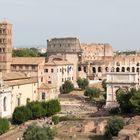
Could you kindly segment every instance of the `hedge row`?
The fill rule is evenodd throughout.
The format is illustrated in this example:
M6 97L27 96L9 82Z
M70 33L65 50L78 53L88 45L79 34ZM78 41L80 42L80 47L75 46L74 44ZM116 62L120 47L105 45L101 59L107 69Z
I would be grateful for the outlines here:
M0 135L4 133L8 130L9 130L9 124L8 120L4 118L0 118Z
M12 119L13 117L13 123L18 124L20 124L26 122L27 120L39 118L47 116L48 117L54 115L60 111L61 109L60 102L57 100L51 100L47 102L41 102L35 101L37 102L31 102L29 103L25 106L16 107L13 114Z

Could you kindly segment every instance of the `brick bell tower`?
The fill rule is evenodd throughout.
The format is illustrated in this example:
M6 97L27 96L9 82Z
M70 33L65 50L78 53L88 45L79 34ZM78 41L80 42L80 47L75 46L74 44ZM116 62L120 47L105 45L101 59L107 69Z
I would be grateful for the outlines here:
M5 20L1 22L0 23L0 72L6 73L4 72L10 72L11 67L12 55L12 24L8 22Z

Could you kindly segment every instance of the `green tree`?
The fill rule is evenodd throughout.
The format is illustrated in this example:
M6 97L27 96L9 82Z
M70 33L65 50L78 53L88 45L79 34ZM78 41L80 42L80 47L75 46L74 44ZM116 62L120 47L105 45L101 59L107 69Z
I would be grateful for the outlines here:
M68 80L66 81L64 81L66 82L62 85L61 92L65 94L65 93L69 93L74 90L74 86L72 82Z
M39 51L35 48L22 48L20 49L13 49L12 52L12 56L15 57L37 57L42 56L42 54L38 52ZM46 55L45 53L44 55Z
M8 120L4 118L0 118L0 135L8 131L9 129L9 124Z
M57 113L61 111L61 106L59 100L54 100L56 99L48 101L47 115L47 116L51 116L56 114Z
M56 131L55 130L48 127L43 126L43 127L38 126L34 124L33 124L29 126L26 130L23 135L24 140L53 140L55 135L56 135Z
M107 123L105 134L108 136L110 135L113 136L117 136L119 131L123 128L124 124L124 120L121 118L117 117L113 117L109 119Z
M89 85L89 81L88 80L84 78L82 79L83 78L78 78L77 81L77 83L80 89L81 88L83 90Z
M55 125L59 123L59 116L55 116L57 115L53 116L52 117L52 121L53 121Z
M105 78L102 82L102 86L105 92L107 90L106 81L106 80Z
M116 98L119 104L120 110L121 108L121 113L132 113L132 105L130 101L130 100L132 96L134 91L132 89L130 92L124 89L121 89L121 88L117 90L116 94Z
M133 91L132 95L133 94L129 101L130 101L130 103L132 106L132 111L133 113L140 114L140 90L136 91ZM132 92L132 91L131 91L131 92Z
M44 109L45 108L43 108L41 103L36 101L37 102L31 102L27 104L27 107L31 110L32 114L32 119L40 118L41 117L45 116L45 112L46 113Z
M89 87L87 87L84 93L84 95L89 97L92 98L98 98L100 95L100 91L101 93L100 89Z
M32 113L29 108L28 108L25 106L19 106L21 107L16 107L14 111L12 116L13 120L13 121L15 124L19 124L23 123L28 120L31 119L32 115Z

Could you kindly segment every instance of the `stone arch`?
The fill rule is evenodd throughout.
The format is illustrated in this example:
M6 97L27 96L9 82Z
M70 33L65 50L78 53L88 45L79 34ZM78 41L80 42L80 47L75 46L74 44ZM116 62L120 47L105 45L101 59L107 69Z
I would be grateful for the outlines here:
M105 69L106 72L109 72L109 68L107 66Z
M7 97L4 97L3 100L3 110L6 111L7 109Z
M120 68L118 66L116 69L116 72L120 72Z
M127 67L127 72L130 72L130 67Z
M136 70L136 72L138 72L139 74L140 71L138 67Z
M125 67L122 67L122 70L120 71L125 72Z
M135 72L135 67L132 67L132 72Z
M114 72L115 70L115 68L113 66L111 69L111 72Z
M140 66L140 63L137 63L136 66Z
M100 67L98 67L98 72L102 72L102 68Z

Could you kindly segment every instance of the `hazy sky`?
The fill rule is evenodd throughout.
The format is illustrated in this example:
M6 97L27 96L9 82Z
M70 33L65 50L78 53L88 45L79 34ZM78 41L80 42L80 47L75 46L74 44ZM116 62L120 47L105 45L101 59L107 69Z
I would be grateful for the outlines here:
M127 49L140 49L140 0L0 0L0 21L4 18L8 19L13 25L13 45L35 45L33 44L42 45L46 45L46 39L57 37L65 37L74 36L79 38L81 42L94 43L111 43L115 50L122 49L120 50Z

